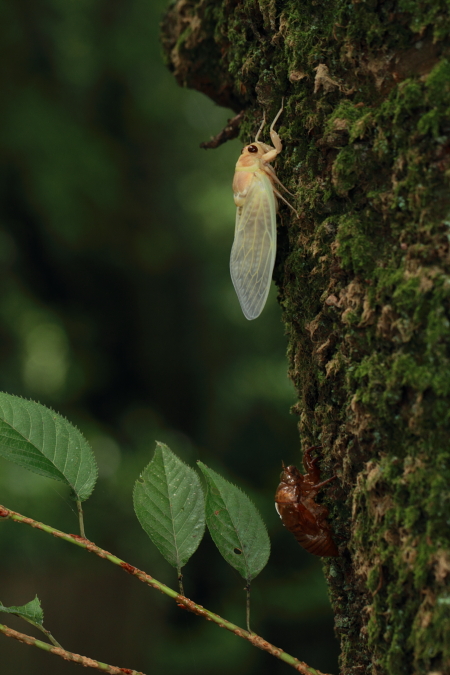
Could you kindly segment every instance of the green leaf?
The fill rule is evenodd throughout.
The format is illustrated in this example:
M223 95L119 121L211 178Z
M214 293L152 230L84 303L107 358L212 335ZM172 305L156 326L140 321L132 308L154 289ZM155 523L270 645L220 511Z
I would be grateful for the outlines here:
M41 404L4 393L0 393L0 456L38 474L61 481L69 486L79 501L86 500L92 492L97 478L97 467L94 455L87 441L78 429L57 413Z
M0 612L2 612L16 615L34 624L42 626L44 617L40 602L36 595L35 599L22 606L15 606L5 607L0 601Z
M181 461L165 444L158 442L153 458L136 482L133 495L135 513L142 527L167 561L178 570L185 565L199 545L205 531L205 520L204 497L199 478L196 472Z
M205 477L207 484L206 507L206 519L208 528L213 539L221 554L229 564L235 568L248 583L255 578L267 563L270 553L270 542L265 525L257 509L248 497L238 488L202 463L198 462L199 467Z

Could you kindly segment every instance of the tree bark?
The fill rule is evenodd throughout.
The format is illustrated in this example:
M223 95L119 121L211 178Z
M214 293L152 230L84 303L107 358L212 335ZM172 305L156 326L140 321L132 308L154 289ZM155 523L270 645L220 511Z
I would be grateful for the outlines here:
M408 0L369 2L270 0L178 0L167 12L162 25L162 39L167 61L179 84L204 92L219 104L246 112L241 129L241 141L252 141L264 110L273 118L285 96L285 111L278 130L285 146L275 168L283 184L295 194L300 220L281 204L275 277L289 341L289 370L298 392L297 410L302 444L322 444L325 465L340 477L326 492L331 524L342 556L324 564L341 645L341 673L450 673L449 513L450 275L449 243L450 111L449 12L445 2L415 3Z

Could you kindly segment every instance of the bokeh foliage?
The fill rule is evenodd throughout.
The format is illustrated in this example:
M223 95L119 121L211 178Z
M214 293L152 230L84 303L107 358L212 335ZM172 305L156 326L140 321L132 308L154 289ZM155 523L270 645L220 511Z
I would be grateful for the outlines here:
M172 571L149 544L132 511L132 485L152 454L155 439L166 442L188 463L200 459L226 474L250 494L265 517L274 546L271 561L252 588L254 630L321 669L333 669L336 647L332 641L331 616L318 562L307 555L282 529L272 504L281 461L300 462L296 420L288 414L295 397L286 376L285 341L274 289L261 319L250 323L243 318L229 278L228 263L235 221L230 182L240 145L237 140L211 153L199 149L198 144L220 130L232 112L217 107L201 95L178 88L161 62L157 23L166 4L163 0L22 0L0 6L4 67L1 76L0 336L0 389L49 404L81 428L93 446L99 465L99 484L85 510L87 536L175 587ZM118 665L168 674L285 672L286 666L170 605L123 575L36 533L4 525L0 532L2 582L1 601L17 606L40 594L49 628L66 648ZM76 532L76 517L65 489L0 460L0 502L67 531ZM238 575L227 569L211 542L205 540L184 575L187 595L243 626L244 595ZM3 639L1 646L2 674L63 675L78 668Z

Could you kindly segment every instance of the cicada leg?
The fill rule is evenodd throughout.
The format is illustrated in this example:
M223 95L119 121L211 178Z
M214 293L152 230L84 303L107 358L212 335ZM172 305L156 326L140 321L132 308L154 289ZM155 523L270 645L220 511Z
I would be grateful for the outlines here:
M309 479L313 482L320 481L320 469L316 466L318 462L318 458L311 458L311 453L312 451L321 449L322 446L311 446L304 452L303 459L304 468L308 475Z
M337 476L335 475L328 479L326 479L326 480L311 486L311 489L318 490L333 480L337 478Z

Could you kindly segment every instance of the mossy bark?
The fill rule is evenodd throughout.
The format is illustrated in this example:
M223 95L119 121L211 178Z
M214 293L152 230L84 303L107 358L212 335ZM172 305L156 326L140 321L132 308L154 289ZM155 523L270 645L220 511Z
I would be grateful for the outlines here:
M300 220L281 204L275 276L288 337L290 373L298 392L299 429L303 444L322 443L325 466L336 471L340 480L327 491L330 519L342 556L325 565L341 646L341 673L450 673L450 491L450 261L449 250L450 224L450 19L448 3L393 0L388 2L268 0L179 0L169 8L161 30L167 62L181 85L201 90L218 103L246 113L241 129L242 141L253 140L263 108L271 118L285 96L285 111L278 130L285 146L276 166L279 179L295 194Z

